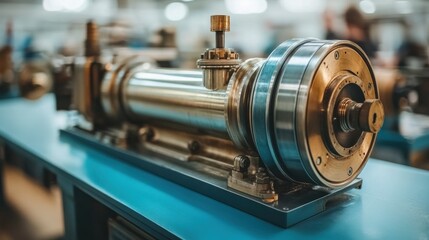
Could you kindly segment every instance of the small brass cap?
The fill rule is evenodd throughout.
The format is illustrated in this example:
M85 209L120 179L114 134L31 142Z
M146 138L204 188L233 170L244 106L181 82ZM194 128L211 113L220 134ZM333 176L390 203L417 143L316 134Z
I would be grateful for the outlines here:
M230 16L226 15L212 15L211 18L211 26L210 30L213 32L222 32L220 31L229 32L230 30Z
M362 130L368 132L377 133L381 128L383 124L384 120L384 110L382 102L378 99L369 99L371 100L367 100L362 104L359 116L359 125Z

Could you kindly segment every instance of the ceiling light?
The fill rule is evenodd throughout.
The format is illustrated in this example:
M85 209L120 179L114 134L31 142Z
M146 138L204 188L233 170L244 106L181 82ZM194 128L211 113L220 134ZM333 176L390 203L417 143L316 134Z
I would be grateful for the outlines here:
M267 7L267 1L265 0L225 0L226 8L227 6L228 11L234 14L251 14L262 13L266 11Z
M360 8L364 13L371 14L375 13L376 9L376 7L374 3L372 1L368 0L364 0L360 2L359 5Z
M184 3L180 2L174 2L167 5L164 12L165 16L168 20L175 21L179 21L185 18L188 12L188 8Z
M395 4L396 11L401 14L409 14L413 12L412 6L410 2L408 1L396 1Z
M69 11L74 12L78 12L82 11L86 8L88 4L88 0L43 0L43 7L45 11L65 11L65 12Z
M287 11L290 12L300 13L305 12L322 12L326 7L326 0L298 0L300 1L292 0L279 0L280 5Z

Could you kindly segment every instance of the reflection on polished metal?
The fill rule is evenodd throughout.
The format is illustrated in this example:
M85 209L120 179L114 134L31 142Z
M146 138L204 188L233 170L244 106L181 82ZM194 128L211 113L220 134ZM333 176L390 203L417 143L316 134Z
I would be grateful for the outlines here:
M250 115L250 103L256 78L261 67L264 63L264 59L258 58L254 58L248 60L241 64L236 73L232 76L227 88L227 99L225 113L228 133L231 139L237 147L244 149L253 149L254 146L251 134Z
M143 154L154 154L160 157L157 163L170 170L180 168L179 172L212 184L217 178L224 181L217 187L247 194L275 208L287 209L288 194L294 192L306 202L316 202L311 192L321 188L330 193L360 186L361 180L354 180L364 167L375 141L376 135L383 123L384 114L373 72L368 59L358 46L348 41L325 41L314 39L293 39L283 43L275 49L267 59L254 58L241 62L234 51L224 48L224 32L229 30L229 17L217 15L211 18L211 30L217 33L217 48L207 50L197 64L204 71L153 69L151 62L136 56L128 57L114 63L97 56L87 56L86 61L75 67L77 100L75 107L92 125L89 131L98 141ZM226 201L224 196L217 196L219 200ZM321 185L314 189L311 184ZM188 187L194 184L185 183Z

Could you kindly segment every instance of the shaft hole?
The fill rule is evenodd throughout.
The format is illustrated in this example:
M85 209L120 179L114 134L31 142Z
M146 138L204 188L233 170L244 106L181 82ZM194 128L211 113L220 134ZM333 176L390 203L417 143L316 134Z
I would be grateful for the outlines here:
M373 115L372 122L374 125L377 119L377 114L375 113Z

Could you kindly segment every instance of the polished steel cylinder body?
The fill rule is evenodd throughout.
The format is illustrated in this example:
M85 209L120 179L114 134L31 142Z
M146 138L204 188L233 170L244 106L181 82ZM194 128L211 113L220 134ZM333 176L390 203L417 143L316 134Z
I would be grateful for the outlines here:
M202 73L198 71L168 70L148 70L150 71L141 72L134 74L123 87L123 100L126 113L133 118L145 119L149 118L170 121L201 129L220 132L226 134L227 130L224 113L226 98L226 92L222 90L216 91L210 90L202 86Z

